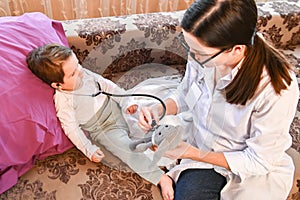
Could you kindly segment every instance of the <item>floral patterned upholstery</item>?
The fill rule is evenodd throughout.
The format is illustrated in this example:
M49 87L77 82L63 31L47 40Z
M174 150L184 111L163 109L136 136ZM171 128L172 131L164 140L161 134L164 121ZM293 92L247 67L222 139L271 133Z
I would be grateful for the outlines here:
M172 12L131 15L127 16L68 21L63 22L71 47L77 54L83 66L101 74L117 83L121 86L127 89L132 87L137 83L147 78L164 75L183 74L185 66L187 54L178 42L176 37L180 31L179 25L185 11ZM257 24L257 30L280 51L285 54L292 65L300 69L300 1L296 0L284 1L262 3L257 3L258 7L259 16ZM292 148L300 154L300 104L290 130L293 140ZM293 190L294 194L288 198L294 199L300 196L300 189L295 182ZM297 166L298 174L295 180L300 179L299 170ZM296 164L300 165L298 161L294 159Z
M179 25L184 11L169 12L144 14L124 16L62 21L70 46L75 52L83 66L112 80L126 89L131 88L142 80L152 77L171 75L184 75L187 54L178 42L176 37L180 31ZM114 165L116 169L107 167L102 164L90 163L77 149L73 148L63 154L50 157L37 163L35 167L26 174L21 177L17 185L0 195L0 199L98 199L102 198L109 199L161 199L158 188L147 182L134 173L121 170L127 167L106 151L105 154L110 167ZM300 1L296 0L257 3L259 14L257 29L262 34L287 56L291 64L300 69ZM293 140L292 148L288 152L293 157L296 167L295 182L288 200L300 200L300 102L290 130Z

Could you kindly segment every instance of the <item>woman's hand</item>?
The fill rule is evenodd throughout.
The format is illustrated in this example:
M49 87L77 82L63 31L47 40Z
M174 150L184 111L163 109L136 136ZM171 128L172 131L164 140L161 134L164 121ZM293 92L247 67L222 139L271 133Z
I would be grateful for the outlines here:
M161 188L161 193L163 197L164 200L173 200L174 198L174 197L173 180L168 176L165 174L163 174L159 182L159 184Z
M104 153L99 149L92 155L91 159L92 161L97 163L101 161L104 157Z
M228 170L230 170L230 167L225 157L223 152L204 151L197 148L185 142L181 142L176 148L169 150L165 152L164 156L174 160L179 159L189 159L201 162L209 163L215 165L220 166L227 169Z
M169 158L173 160L188 158L191 158L194 152L195 154L197 149L191 145L185 142L181 142L176 148L169 150L165 152L164 156Z
M160 118L163 114L170 115L176 115L178 110L177 105L174 100L170 99L167 99L165 102L166 107L165 114L164 112L164 108L160 103L149 107L142 107L140 113L139 111L138 123L141 128L146 132L152 129L153 121L157 124L159 123Z
M152 130L152 122L154 119L157 125L159 121L158 109L157 106L152 106L150 107L142 107L139 113L138 120L138 125L146 132L148 132L151 128Z

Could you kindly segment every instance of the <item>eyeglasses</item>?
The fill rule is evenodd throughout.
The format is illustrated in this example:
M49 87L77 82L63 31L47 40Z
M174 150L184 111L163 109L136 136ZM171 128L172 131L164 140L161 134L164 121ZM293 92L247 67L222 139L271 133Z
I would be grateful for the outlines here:
M196 54L190 51L190 48L183 39L183 32L181 32L177 37L179 41L182 46L187 52L190 57L194 60L203 68L204 68L204 65L217 56L226 50L226 48L221 49L220 51L215 54L211 55L206 55L208 54L203 55L199 54L201 56L209 56L209 58L208 58L201 62L202 61L200 61L196 58Z

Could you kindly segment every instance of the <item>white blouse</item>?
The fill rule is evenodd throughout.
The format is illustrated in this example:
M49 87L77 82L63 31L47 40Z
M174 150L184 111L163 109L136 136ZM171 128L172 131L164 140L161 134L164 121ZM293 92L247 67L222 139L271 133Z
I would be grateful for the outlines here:
M230 172L225 169L211 164L199 162L187 159L183 159L180 164L171 169L169 174L176 182L181 171L190 168L213 168L218 172L227 177L227 184L223 189L221 195L223 199L285 199L289 193L293 180L294 166L291 158L286 154L286 150L290 147L292 141L289 132L289 128L296 111L296 107L299 97L299 91L296 76L292 72L291 76L293 80L287 90L282 91L281 95L276 94L270 82L270 78L265 68L259 87L259 92L244 106L227 103L224 94L224 88L231 82L238 71L241 63L234 68L231 73L221 78L214 85L214 68L206 68L203 71L194 61L189 61L184 79L175 94L171 97L177 104L179 113L184 111L189 110L193 113L193 120L194 126L193 131L188 134L188 142L194 146L205 151L223 152L231 170Z

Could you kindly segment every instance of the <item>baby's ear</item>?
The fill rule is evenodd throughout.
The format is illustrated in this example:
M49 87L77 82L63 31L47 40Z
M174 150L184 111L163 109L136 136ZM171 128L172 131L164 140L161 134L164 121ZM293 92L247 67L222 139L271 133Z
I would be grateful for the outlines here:
M58 82L52 82L51 85L51 87L55 89L59 89L60 85Z

